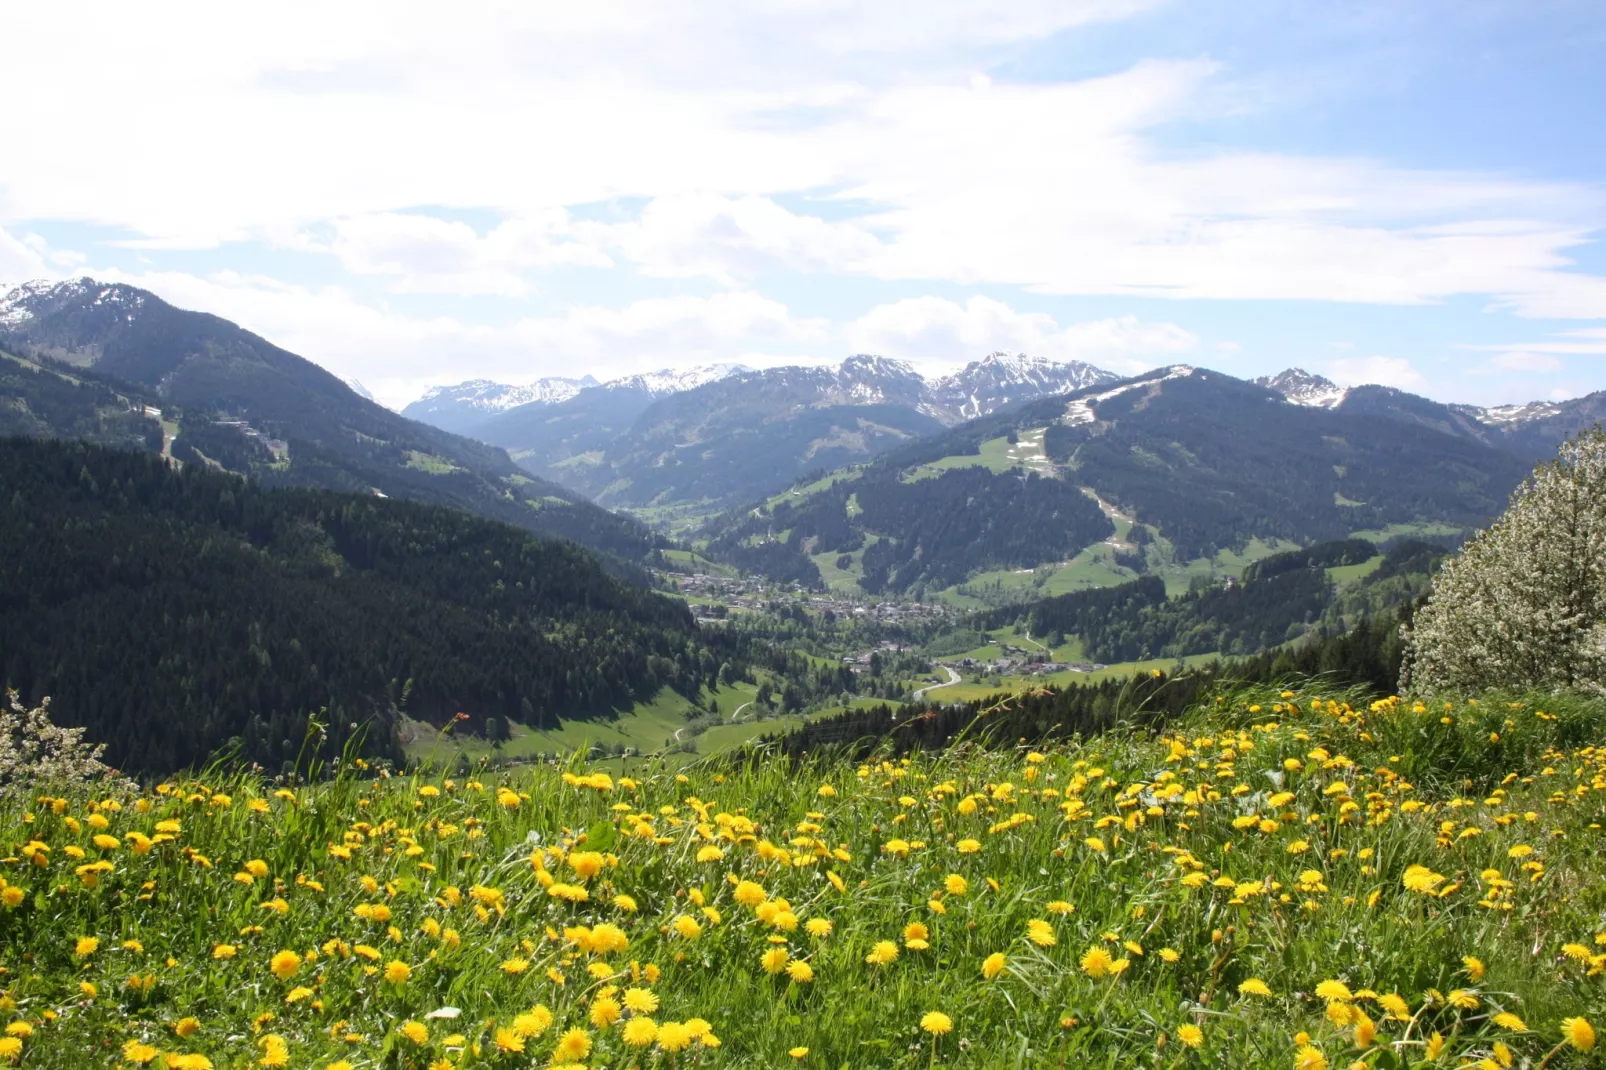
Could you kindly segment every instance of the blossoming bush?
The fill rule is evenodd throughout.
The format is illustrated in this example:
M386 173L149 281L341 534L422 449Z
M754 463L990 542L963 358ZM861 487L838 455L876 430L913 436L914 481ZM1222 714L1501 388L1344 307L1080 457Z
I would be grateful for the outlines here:
M1225 693L1164 734L1121 732L1034 750L976 748L854 765L821 757L795 768L758 754L734 766L520 769L478 779L342 777L288 789L248 779L160 784L142 792L69 785L0 800L0 1060L36 1067L705 1067L1102 1067L1583 1066L1599 1056L1593 1023L1606 1021L1606 751L1600 707L1581 700L1499 698L1445 705L1305 691Z
M1493 686L1559 689L1606 694L1606 430L1597 427L1563 443L1554 461L1540 465L1514 494L1506 513L1444 564L1427 604L1417 613L1408 635L1403 688L1473 692Z

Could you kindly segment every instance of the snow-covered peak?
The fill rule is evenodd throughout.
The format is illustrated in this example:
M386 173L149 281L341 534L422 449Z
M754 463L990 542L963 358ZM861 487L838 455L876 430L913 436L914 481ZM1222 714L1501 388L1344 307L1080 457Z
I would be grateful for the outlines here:
M1477 408L1472 410L1476 419L1485 424L1504 428L1519 425L1532 421L1556 416L1564 410L1560 403L1536 401L1524 404L1516 404L1486 408Z
M353 390L357 395L368 401L375 401L375 398L365 385L359 380L355 378L349 378L345 380L347 386Z
M4 294L0 299L0 326L15 327L34 319L41 314L75 304L87 308L109 309L125 320L131 321L144 305L148 296L145 291L121 283L102 283L88 277L60 282L36 280L8 288L0 287Z
M1291 403L1309 407L1332 408L1342 403L1348 394L1348 390L1323 377L1298 368L1290 368L1274 375L1255 378L1255 383L1281 394Z
M842 378L858 380L869 379L914 380L923 381L922 377L910 363L896 359L867 354L857 354L844 359L838 373Z
M488 414L495 413L533 402L555 403L572 397L582 389L596 385L596 380L588 375L581 379L551 377L524 384L505 384L486 379L469 380L453 385L432 387L414 404L431 408L447 405L467 408Z
M932 393L939 404L959 419L969 419L989 413L1007 405L1040 397L1066 393L1119 378L1114 374L1081 361L1058 361L1042 357L994 352L932 383Z
M642 390L655 397L660 397L689 390L751 369L739 364L720 363L684 369L667 369L613 379L603 384L606 389L631 389Z
M49 298L58 284L51 281L40 279L17 284L0 286L0 325L14 326L33 318L38 305Z

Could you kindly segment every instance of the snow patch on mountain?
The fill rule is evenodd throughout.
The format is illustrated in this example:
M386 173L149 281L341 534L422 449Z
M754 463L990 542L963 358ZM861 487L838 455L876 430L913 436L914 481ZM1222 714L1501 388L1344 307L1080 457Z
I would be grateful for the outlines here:
M426 408L459 407L491 414L533 402L555 403L572 397L582 389L597 385L596 380L588 375L581 379L551 377L524 384L505 384L485 379L471 380L449 386L432 387L414 404Z
M1333 408L1341 404L1348 395L1349 391L1326 378L1306 371L1300 368L1290 368L1271 376L1262 376L1253 380L1256 384L1280 393L1290 403L1309 407Z
M1098 404L1136 389L1154 387L1166 381L1195 374L1196 369L1187 365L1177 365L1166 369L1163 374L1152 378L1132 380L1106 391L1072 400L1068 403L1064 420L1071 427L1097 422L1095 409Z
M630 389L641 390L656 398L682 392L737 374L749 372L749 368L740 364L720 363L684 369L667 369L613 379L602 384L605 389Z
M954 373L934 381L930 387L938 406L949 411L954 419L967 420L989 413L1007 405L1043 396L1066 393L1118 379L1115 374L1080 361L1059 362L1046 358L994 352Z
M1560 415L1564 410L1563 405L1553 402L1535 401L1524 404L1500 406L1489 408L1473 408L1469 410L1480 423L1503 428L1513 427L1537 420L1546 419Z

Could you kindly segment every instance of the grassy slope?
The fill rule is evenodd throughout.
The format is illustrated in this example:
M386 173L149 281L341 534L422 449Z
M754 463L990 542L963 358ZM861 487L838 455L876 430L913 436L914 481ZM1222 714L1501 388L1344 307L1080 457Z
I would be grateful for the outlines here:
M1340 1067L1462 1066L1512 1050L1515 1065L1598 1066L1565 1045L1571 1015L1606 1024L1606 988L1594 977L1606 881L1599 827L1606 819L1606 710L1560 699L1352 709L1341 695L1224 694L1163 736L1129 730L1043 749L961 750L858 766L823 756L798 769L757 757L732 767L645 768L636 782L570 782L549 766L508 770L492 780L348 779L287 790L242 777L102 805L107 788L58 788L59 804L39 806L32 791L0 797L0 826L13 853L0 870L15 889L0 917L6 1020L23 1022L22 1063L47 1069L116 1064L125 1044L208 1056L210 1066L254 1067L279 1037L293 1067L524 1066L553 1062L566 1030L588 1066L733 1067L811 1066L956 1067ZM650 1045L633 1049L596 1008L628 986L652 990L657 1030L700 1017L722 1044L668 1053ZM735 881L750 881L770 904L761 911L736 900ZM597 949L588 927L607 922L627 946ZM146 854L117 845L157 834L158 820L175 824ZM920 1024L933 1010L947 1015L953 1031L934 1038ZM765 971L765 953L776 967L804 961L811 980ZM547 892L554 881L586 890L580 903ZM78 868L102 858L108 866L87 883ZM170 1025L186 1015L199 1027L181 1039ZM283 977L269 971L270 956L288 949ZM405 964L406 980L384 980L386 963ZM678 918L695 920L696 935L676 934ZM866 961L884 940L887 962Z

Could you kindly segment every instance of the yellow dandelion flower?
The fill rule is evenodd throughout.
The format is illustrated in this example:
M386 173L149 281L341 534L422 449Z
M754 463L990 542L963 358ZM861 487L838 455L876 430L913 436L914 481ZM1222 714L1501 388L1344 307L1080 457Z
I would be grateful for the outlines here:
M1204 1039L1204 1034L1198 1026L1193 1024L1184 1024L1177 1028L1177 1037L1180 1042L1187 1047L1196 1049L1202 1046Z
M877 941L865 961L873 965L886 965L895 961L899 955L899 947L894 941L888 940Z
M429 1039L429 1032L427 1027L422 1023L415 1020L407 1020L399 1028L400 1034L415 1045L421 1046L427 1043Z
M638 987L630 987L625 990L623 994L624 1005L635 1014L650 1014L658 1010L660 1003L659 997L649 989Z
M622 1035L624 1042L631 1047L644 1047L650 1045L656 1040L658 1031L657 1023L651 1017L639 1016L632 1018L625 1024Z
M920 1028L934 1037L939 1037L952 1031L953 1023L950 1016L940 1011L928 1011L921 1017Z
M1005 954L1001 952L995 952L986 957L982 964L981 971L984 978L988 980L994 979L1006 972L1007 962Z
M1596 1044L1596 1034L1592 1024L1582 1017L1569 1017L1562 1020L1562 1031L1565 1042L1580 1052L1589 1052Z
M1102 946L1094 946L1085 951L1078 962L1082 972L1093 979L1100 979L1110 974L1114 961L1111 955Z
M1273 993L1264 981L1257 978L1250 978L1239 984L1237 990L1240 995L1251 995L1263 997L1271 997Z
M384 968L383 976L386 981L395 984L402 984L409 980L412 974L412 968L406 963L399 960L391 960Z
M673 1053L684 1050L697 1038L685 1023L667 1021L658 1026L657 1045L663 1051Z

